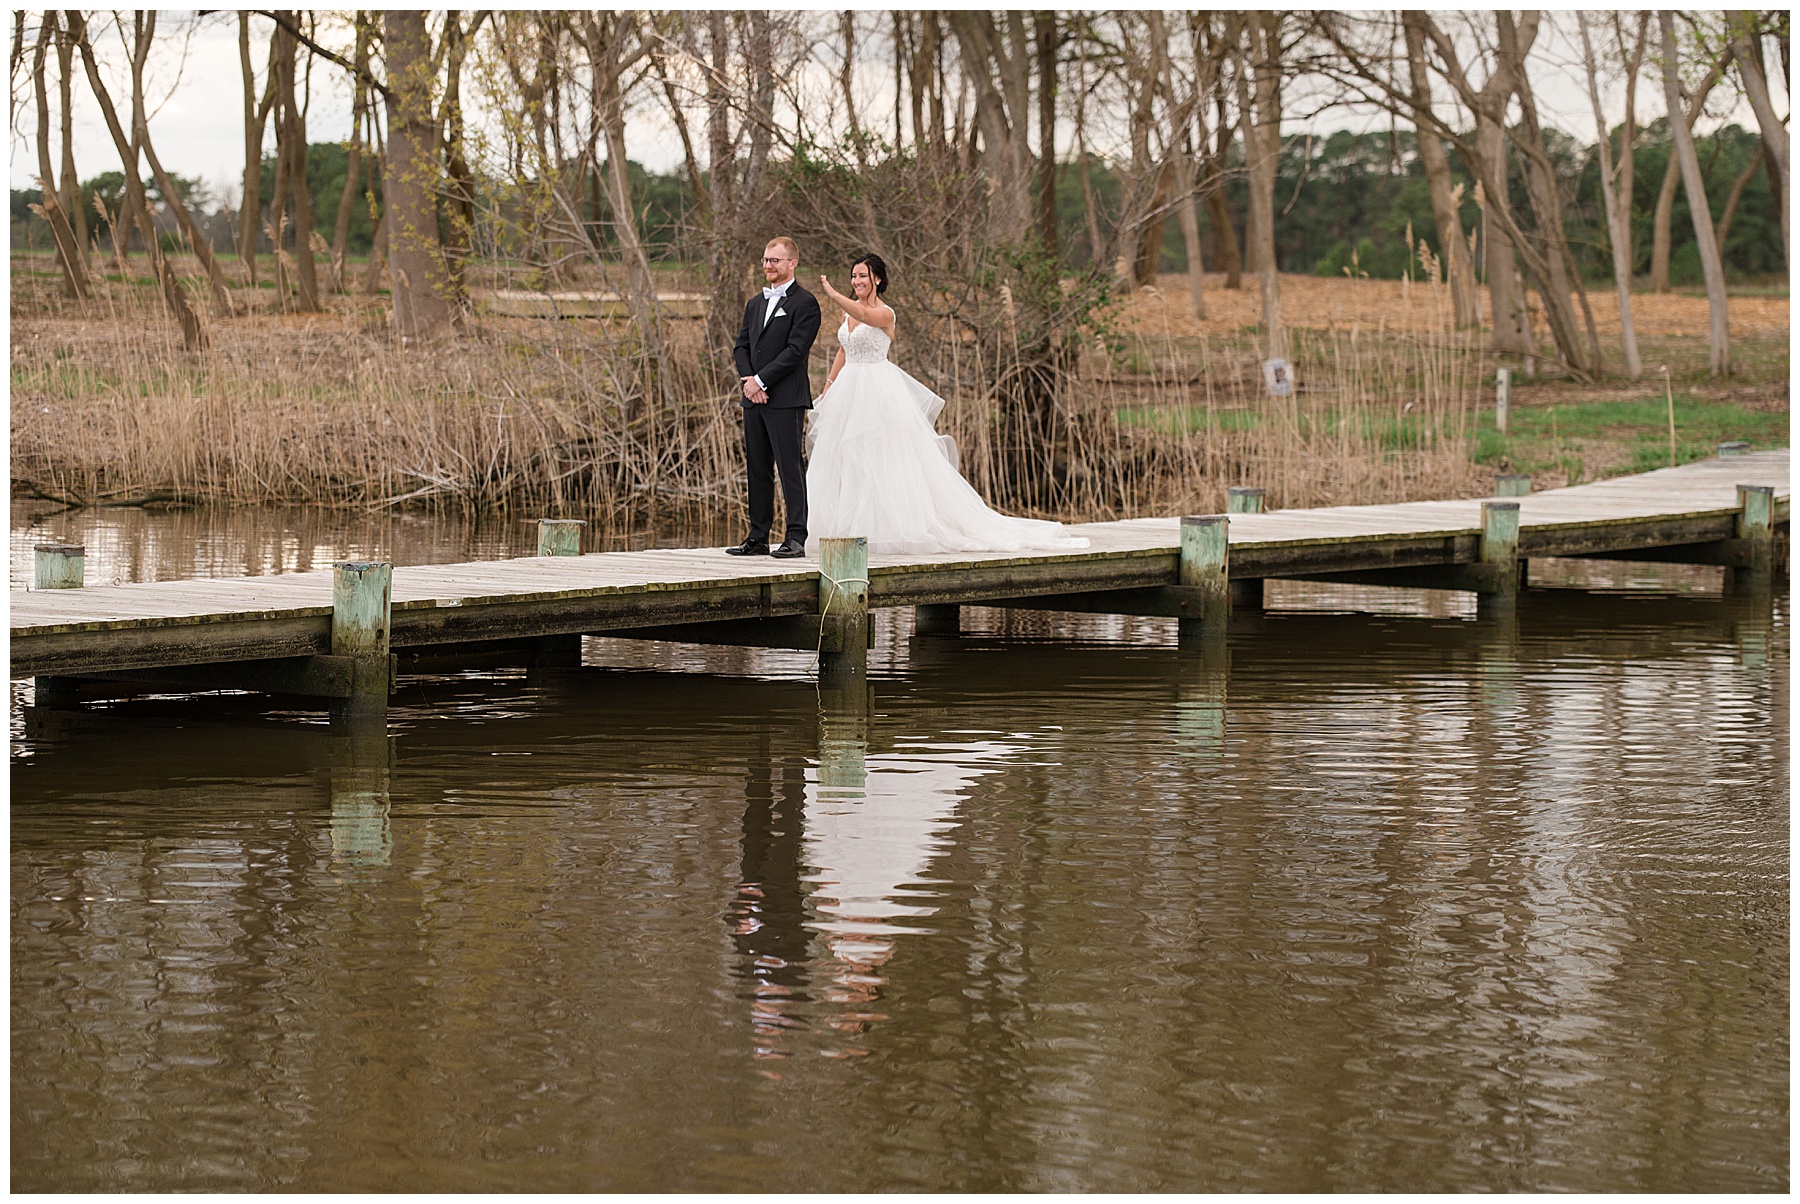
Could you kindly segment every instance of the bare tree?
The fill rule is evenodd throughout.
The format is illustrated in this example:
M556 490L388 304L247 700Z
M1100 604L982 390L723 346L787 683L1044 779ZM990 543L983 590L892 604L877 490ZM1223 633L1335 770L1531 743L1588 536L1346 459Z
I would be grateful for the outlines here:
M404 338L426 337L440 329L452 319L448 278L439 241L433 194L441 178L438 156L438 129L432 109L433 57L424 12L416 10L387 10L384 19L389 94L387 101L389 141L384 192L395 332Z
M71 224L77 252L85 275L91 275L92 267L89 258L89 235L74 156L74 127L72 98L74 45L67 22L60 24L56 32L56 44L59 72L59 109L61 121L61 165L60 198L65 216Z
M1671 132L1671 147L1653 216L1650 285L1653 292L1666 293L1670 291L1669 267L1672 248L1672 214L1677 185L1681 177L1679 156L1674 152L1673 130L1678 120L1676 113L1684 114L1681 120L1690 134L1702 114L1711 91L1723 77L1727 58L1723 54L1712 64L1686 106L1670 110L1668 120Z
M1761 18L1755 13L1739 12L1729 17L1732 36L1730 46L1745 91L1757 119L1768 161L1773 169L1773 180L1785 258L1788 248L1788 187L1789 175L1788 136L1786 126L1775 113L1770 98L1762 51L1763 30Z
M52 170L46 68L48 49L60 26L55 13L47 12L43 14L33 58L32 75L37 108L36 139L39 162L40 203L36 208L50 225L66 290L70 296L85 301L89 296L88 282L79 247Z
M1274 240L1274 185L1279 162L1282 81L1281 38L1284 14L1257 12L1243 17L1240 23L1246 46L1235 52L1240 131L1243 138L1250 195L1246 239L1250 262L1261 278L1261 315L1265 341L1265 359L1285 358L1286 346L1282 324L1280 288Z
M1634 46L1626 63L1626 100L1619 161L1615 164L1611 149L1611 136L1602 110L1598 86L1598 68L1591 42L1585 13L1576 14L1582 44L1589 94L1595 120L1603 194L1620 316L1622 341L1629 375L1634 379L1642 375L1642 364L1636 338L1631 305L1630 189L1636 81L1647 44L1648 13L1640 13Z
M345 178L337 206L332 243L332 290L339 293L346 292L346 261L350 223L362 169L362 148L366 137L365 122L369 105L369 90L363 77L367 72L370 54L370 41L374 28L373 14L358 10L353 17L355 27L353 58L358 69L350 80L353 92L351 133L347 144Z
M1452 300L1453 321L1460 327L1477 325L1480 319L1476 277L1468 245L1465 240L1450 165L1442 143L1417 116L1422 112L1429 114L1433 106L1431 85L1426 66L1425 35L1421 13L1410 11L1402 15L1416 136L1417 151L1426 180L1438 234L1439 245Z
M136 223L154 276L158 282L166 305L181 331L185 348L190 351L204 350L208 343L206 332L161 249L139 174L140 148L126 134L98 69L85 18L78 10L65 13L71 33L80 52L88 81L124 167L124 210L114 218L114 238L125 280L129 283L124 226ZM148 39L141 39L133 46L133 77L140 76L149 47Z
M1673 120L1671 124L1707 291L1710 323L1709 364L1713 376L1730 372L1728 316L1724 276L1693 137L1685 122ZM1681 113L1679 87L1679 58L1674 29L1674 13L1660 9L1658 16L1662 39L1664 93L1670 114Z
M252 289L257 283L257 238L261 215L261 183L263 138L269 113L274 101L274 43L270 48L270 64L261 98L257 96L254 67L251 56L250 21L253 14L247 10L239 10L239 51L243 93L245 161L238 227L238 251Z

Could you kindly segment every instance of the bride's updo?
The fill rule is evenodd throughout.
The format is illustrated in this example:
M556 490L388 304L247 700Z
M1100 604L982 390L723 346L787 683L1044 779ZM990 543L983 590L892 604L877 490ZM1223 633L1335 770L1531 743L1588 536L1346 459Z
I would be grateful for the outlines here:
M872 252L866 254L853 262L852 269L858 265L866 265L875 281L875 291L878 297L885 292L888 282L888 270L884 261L879 255Z

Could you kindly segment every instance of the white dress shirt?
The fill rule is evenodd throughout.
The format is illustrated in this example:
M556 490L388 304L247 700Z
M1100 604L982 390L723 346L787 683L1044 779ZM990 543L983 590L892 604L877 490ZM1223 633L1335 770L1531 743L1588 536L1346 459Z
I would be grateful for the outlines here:
M795 278L791 277L779 285L765 287L763 291L766 302L765 314L763 324L765 328L775 312L780 306L788 289L794 284ZM759 388L766 390L766 385L758 374L753 377Z

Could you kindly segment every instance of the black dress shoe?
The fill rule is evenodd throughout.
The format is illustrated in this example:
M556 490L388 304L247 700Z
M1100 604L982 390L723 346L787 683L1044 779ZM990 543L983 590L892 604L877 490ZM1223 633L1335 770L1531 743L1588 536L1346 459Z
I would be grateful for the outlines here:
M799 558L805 556L805 548L803 543L788 539L778 547L769 552L772 558Z
M747 539L739 545L725 549L726 554L737 556L764 555L770 555L770 547L766 540Z

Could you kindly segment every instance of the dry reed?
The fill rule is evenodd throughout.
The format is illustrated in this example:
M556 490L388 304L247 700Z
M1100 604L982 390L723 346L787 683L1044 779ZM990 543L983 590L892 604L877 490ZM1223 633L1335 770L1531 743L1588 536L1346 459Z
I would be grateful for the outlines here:
M375 508L404 507L574 515L616 531L649 523L728 528L740 512L743 476L737 404L706 386L700 323L671 323L675 358L701 366L649 408L634 396L629 332L603 322L478 318L465 333L400 350L387 335L381 311L344 298L331 314L253 317L212 323L212 350L189 356L151 294L113 284L83 312L58 297L54 280L14 272L12 422L14 490L78 504L297 504ZM1223 510L1227 485L1264 485L1274 506L1306 506L1480 494L1486 478L1468 459L1483 364L1477 341L1450 330L1430 287L1415 288L1416 305L1438 307L1405 329L1294 329L1289 340L1302 389L1286 400L1263 397L1253 331L1192 337L1146 328L1083 349L1079 371L1058 390L1055 446L1043 448L1044 468L1061 482L1051 516L1074 521ZM933 362L912 362L904 338L897 359L941 389L949 402L939 425L959 441L965 473L986 496L999 497L994 436L991 352L940 339L925 346ZM816 377L827 363L828 334L814 359Z

